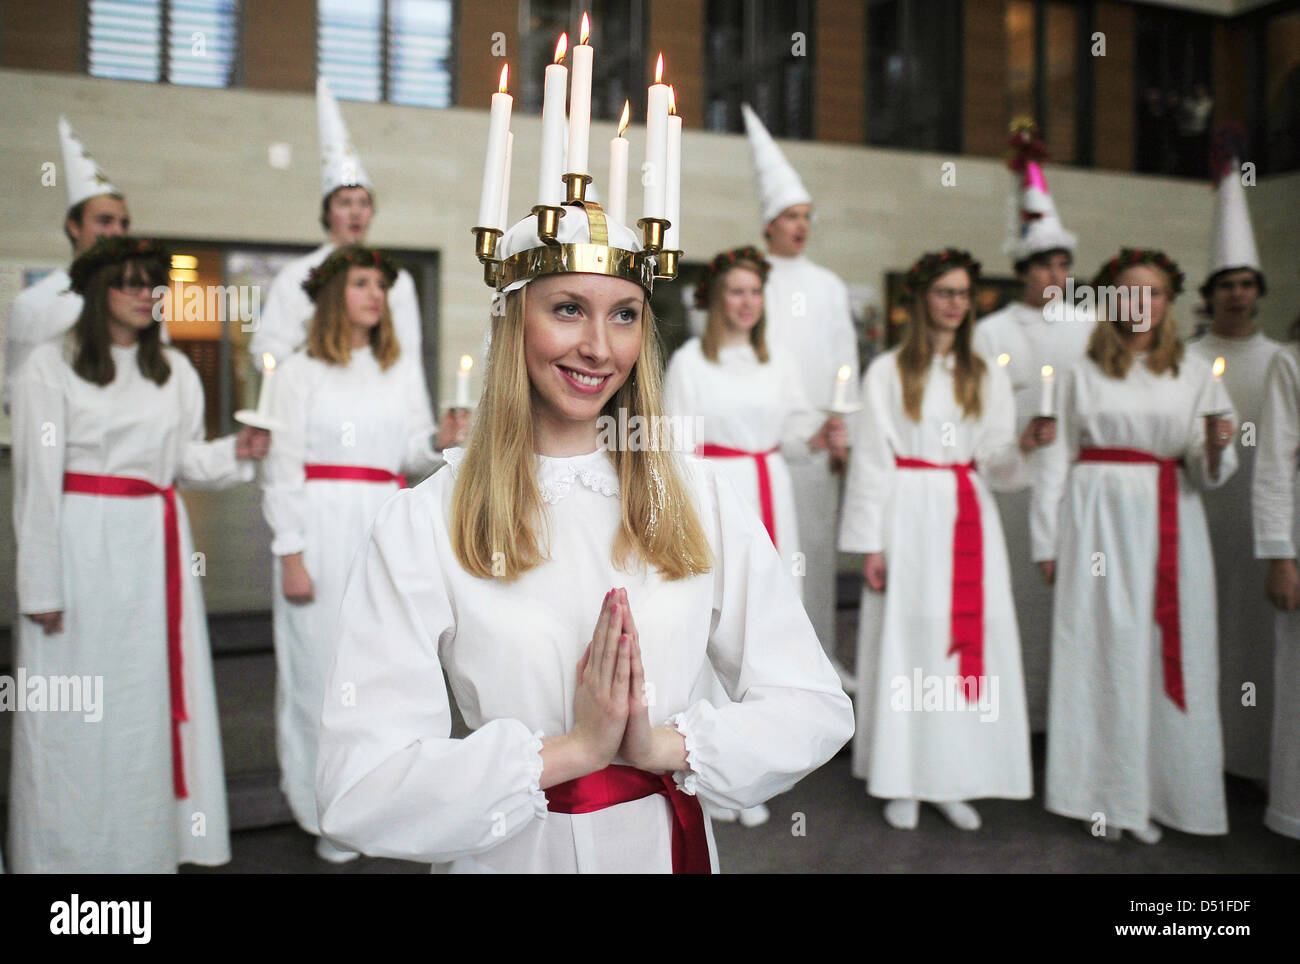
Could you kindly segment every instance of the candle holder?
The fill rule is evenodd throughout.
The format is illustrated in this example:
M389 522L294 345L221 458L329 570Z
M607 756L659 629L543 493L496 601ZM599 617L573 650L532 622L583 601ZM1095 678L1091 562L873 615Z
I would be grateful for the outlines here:
M566 204L576 202L585 201L586 186L592 182L592 176L585 174L567 173L561 176L566 186Z
M565 213L561 207L545 205L535 205L530 212L537 217L538 227L537 232L540 239L549 244L556 243L559 220Z
M663 249L664 234L671 223L666 219L660 218L642 218L637 221L637 226L643 230L643 252L650 254L658 255Z
M234 412L233 419L243 425L264 430L274 433L283 429L283 424L273 419L260 415L256 410L246 409Z
M669 249L660 252L656 277L666 280L673 280L677 277L678 271L679 259L683 252L679 249Z
M490 286L495 287L500 271L500 261L495 257L498 241L504 235L500 229L479 226L472 229L476 239L475 246L475 252L476 256L484 266L484 280Z
M863 410L864 405L858 404L851 404L835 405L834 404L821 410L831 416L844 416L853 414Z

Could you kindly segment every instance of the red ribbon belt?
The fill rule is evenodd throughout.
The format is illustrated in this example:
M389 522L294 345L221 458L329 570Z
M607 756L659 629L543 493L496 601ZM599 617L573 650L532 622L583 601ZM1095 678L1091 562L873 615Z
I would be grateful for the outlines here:
M671 773L656 774L624 765L612 764L601 770L545 789L549 811L570 814L589 813L656 794L666 795L673 810L672 847L672 869L674 874L710 874L711 868L703 812L697 798L678 790Z
M774 546L777 546L776 528L769 472L766 457L777 452L778 448L757 452L735 449L712 444L704 444L697 447L696 454L704 457L715 458L750 457L754 459L756 467L762 520Z
M188 797L184 774L180 729L180 724L188 720L185 704L182 669L181 620L182 595L179 529L174 487L161 488L145 480L125 477L66 472L63 481L63 491L72 493L127 497L162 496L164 505L164 543L165 557L167 645L170 696L173 785L176 798L183 799Z
M936 469L953 471L956 479L957 509L953 533L953 554L950 623L951 646L947 655L959 654L959 673L965 680L966 700L975 700L979 698L985 672L983 660L984 638L983 541L980 507L971 476L975 462L938 464L911 458L895 457L895 467L906 469Z
M402 475L382 469L358 466L315 464L304 465L306 480L339 480L377 482L381 483L396 482L401 488L406 488L406 481Z
M1084 447L1079 452L1079 462L1095 462L1153 464L1159 466L1158 485L1158 546L1156 570L1155 620L1162 633L1162 658L1165 693L1181 710L1186 710L1184 685L1181 660L1181 630L1179 610L1178 551L1179 534L1177 470L1180 464L1180 459L1163 459L1145 451L1121 448L1102 448Z

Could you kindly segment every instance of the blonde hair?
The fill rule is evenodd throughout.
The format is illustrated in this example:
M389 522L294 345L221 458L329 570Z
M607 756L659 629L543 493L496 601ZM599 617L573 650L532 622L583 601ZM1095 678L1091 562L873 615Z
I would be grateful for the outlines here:
M726 279L735 269L743 269L758 275L761 288L766 272L761 264L744 258L738 260L711 283L707 323L701 341L702 353L707 360L716 364L718 360L718 351L723 343L727 324L724 304ZM766 313L764 309L759 319L749 333L749 340L761 364L766 364L770 358L765 338L766 322Z
M460 565L473 576L513 579L547 560L543 546L547 514L537 480L530 384L525 359L526 288L506 295L505 313L493 315L481 400L453 490L450 525L452 548ZM625 572L646 561L666 579L675 580L710 571L712 552L672 451L620 447L611 454L619 479L622 521L611 548L611 562ZM655 322L647 301L643 309L641 349L632 372L601 413L613 417L625 409L629 421L639 414L651 425L662 412L662 359Z
M1133 365L1134 355L1121 330L1122 322L1107 318L1104 308L1106 303L1104 299L1098 299L1099 308L1097 321L1088 343L1086 355L1108 376L1119 379L1125 378ZM1172 309L1171 283L1168 273L1153 263L1145 266L1159 273L1164 280L1168 301L1164 315L1154 334L1150 348L1146 353L1145 365L1154 375L1170 371L1177 376L1184 351L1183 344L1177 333L1177 326Z
M346 271L341 271L329 280L317 295L315 311L309 324L306 346L308 356L337 365L347 365L352 353L350 326L346 305L346 286L351 273L356 270L380 270L362 266L349 266ZM378 323L369 330L369 341L372 353L382 370L386 370L397 361L401 353L401 347L396 335L386 295Z
M925 390L934 350L926 331L929 320L925 297L937 277L914 300L910 319L896 360L902 385L904 411L915 423L920 421ZM972 338L976 321L973 296L967 315L955 334L952 352L955 360L953 387L954 396L966 417L978 419L982 411L981 386L987 367L983 359L972 350Z

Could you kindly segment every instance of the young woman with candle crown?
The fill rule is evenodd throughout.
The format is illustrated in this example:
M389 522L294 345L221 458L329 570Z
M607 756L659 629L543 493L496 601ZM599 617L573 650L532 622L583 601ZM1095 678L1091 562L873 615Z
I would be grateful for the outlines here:
M80 684L80 704L15 714L8 852L12 870L29 873L174 873L179 863L222 864L231 856L216 701L201 586L188 519L174 485L219 488L253 480L253 460L266 455L269 433L251 428L213 442L204 442L204 397L199 377L184 354L162 344L156 287L166 286L170 255L156 242L120 235L103 239L72 263L71 288L84 298L79 318L66 337L36 347L18 375L13 410L18 606L16 667L30 681L68 679Z
M1141 842L1156 843L1163 824L1192 834L1227 833L1219 708L1215 579L1206 521L1199 490L1221 486L1236 470L1236 456L1230 443L1235 415L1226 391L1203 360L1183 350L1170 305L1183 286L1178 266L1158 250L1125 248L1097 272L1099 316L1084 360L1065 371L1056 389L1062 441L1049 449L1041 485L1033 493L1031 524L1035 558L1055 586L1049 712L1046 808L1082 820L1094 836L1116 838L1128 829Z
M977 830L981 818L967 800L986 797L1026 799L1032 792L1029 740L1017 625L1003 534L991 488L1013 488L1025 483L1028 452L1052 440L1051 424L1031 423L1017 441L1013 392L1004 370L973 352L973 292L980 266L964 251L951 249L923 255L906 274L905 284L913 315L901 345L872 361L861 385L865 411L858 421L846 487L840 537L840 550L866 553L858 657L859 728L854 748L853 774L867 780L870 794L886 799L885 820L898 829L917 827L920 800L934 804L958 829Z
M834 754L852 733L852 712L760 520L710 466L661 447L629 443L601 449L601 418L662 416L658 337L647 299L656 268L629 229L606 218L597 205L567 204L553 243L540 238L535 215L513 226L498 244L495 280L504 309L493 312L482 399L466 450L447 451L448 469L385 504L351 574L323 716L318 786L322 831L342 845L370 853L445 864L458 871L709 872L718 861L696 794L727 808L749 807L787 789ZM706 666L716 672L734 701L719 707L691 695ZM449 688L472 732L465 739L450 738Z
M340 248L311 271L303 287L315 305L305 346L276 367L269 415L281 427L263 477L265 515L273 534L272 551L277 558L273 599L277 678L277 746L282 788L300 827L319 835L314 791L320 711L339 607L351 561L381 506L404 481L402 473L424 476L442 463L433 445L433 421L419 367L397 341L386 295L399 272L396 263L382 251L355 245ZM356 857L319 838L317 855L337 863ZM445 421L442 444L452 444L464 428L459 413Z

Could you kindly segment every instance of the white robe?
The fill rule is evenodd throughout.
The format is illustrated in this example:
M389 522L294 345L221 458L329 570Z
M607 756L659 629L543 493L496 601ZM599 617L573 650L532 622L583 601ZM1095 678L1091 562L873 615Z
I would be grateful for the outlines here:
M1219 709L1216 603L1212 557L1199 490L1223 485L1238 467L1234 446L1223 449L1217 477L1208 476L1203 412L1231 410L1231 401L1200 358L1187 354L1177 374L1153 375L1139 355L1124 380L1109 378L1089 359L1064 372L1057 386L1058 437L1033 497L1032 532L1035 560L1056 559L1046 798L1049 811L1089 821L1102 813L1108 828L1142 829L1152 820L1190 834L1227 833ZM1178 565L1181 657L1186 709L1185 713L1164 692L1161 633L1155 622L1158 527L1158 467L1152 464L1075 463L1081 446L1131 448L1186 462L1178 474Z
M177 498L181 545L183 678L188 721L181 726L184 771L190 797L177 801L173 792L165 594L163 499L62 493L64 472L136 477L164 487L176 480L214 489L253 479L254 466L236 459L233 436L204 443L203 393L198 376L182 352L166 349L172 376L160 387L138 371L135 347L113 347L116 379L102 388L77 377L64 357L65 339L37 347L18 378L14 399L15 513L19 613L63 611L63 633L50 636L28 618L17 619L17 666L31 676L79 675L103 678L103 717L95 724L67 712L15 712L9 850L12 867L19 872L174 872L178 863L220 864L229 860L229 834L216 702L199 571L183 501Z
M273 280L259 314L258 326L250 341L249 349L260 371L262 355L268 353L278 360L286 358L306 340L309 323L314 313L314 304L302 288L311 270L322 263L338 247L330 241L311 252L288 262ZM396 335L406 360L414 360L423 378L422 328L416 289L409 273L401 269L388 294L388 303Z
M857 386L859 373L857 343L846 285L833 273L802 256L788 258L768 253L771 269L765 284L766 339L773 356L785 355L792 359L803 381L804 394L816 410L828 409L833 398L838 370L843 364L851 367L850 386ZM811 621L826 652L834 654L837 562L835 543L840 495L840 478L830 471L829 453L821 451L790 467L805 562L804 599Z
M305 464L360 466L422 476L442 463L432 448L433 419L419 371L404 357L384 372L368 347L354 350L347 366L330 365L298 351L275 370L272 417L282 424L263 470L264 513L273 534L272 553L278 557L300 552L313 586L313 602L292 604L283 595L279 561L274 564L273 609L276 658L276 728L281 787L300 826L312 834L318 833L315 794L315 774L320 713L339 609L351 561L366 538L376 513L397 487L397 483L304 479Z
M705 359L700 339L695 337L683 345L672 357L665 378L665 410L675 416L700 419L697 444L712 444L752 452L780 449L767 457L777 547L801 594L807 553L802 551L789 465L809 459L808 441L824 421L804 396L798 375L788 357L772 356L767 364L760 363L752 345L721 347L717 364ZM750 457L715 458L717 471L725 475L761 519L761 505L756 461Z
M1273 702L1274 609L1266 598L1267 564L1253 561L1254 537L1250 506L1255 454L1268 365L1281 344L1259 333L1247 339L1227 339L1209 333L1188 345L1188 351L1211 365L1217 356L1226 359L1223 380L1239 418L1234 444L1240 468L1224 485L1202 495L1215 556L1218 603L1220 670L1220 708L1223 728L1225 770L1236 775L1261 781L1267 777Z
M12 403L12 390L18 372L27 358L37 346L62 334L72 327L80 313L83 302L82 297L69 290L70 278L65 270L60 269L51 272L35 284L25 288L17 294L10 305L4 339L4 383L3 400L7 409Z
M1071 316L1049 320L1044 311L1017 301L979 321L973 337L973 348L992 365L1005 353L1010 359L1005 369L1010 379L1015 398L1017 434L1021 433L1041 408L1041 368L1048 364L1060 372L1083 359L1094 322ZM1029 720L1033 733L1046 730L1052 608L1052 589L1031 557L1029 518L1030 488L1012 491L1000 491L995 494L1005 534L1021 642ZM1040 475L1047 452L1041 448L1029 454L1030 487Z
M920 422L905 414L896 348L873 360L863 380L864 412L858 422L847 483L839 546L845 552L884 552L887 570L884 598L864 585L858 637L859 725L854 744L853 773L867 780L869 792L876 797L950 801L984 797L1027 798L1032 794L1032 773L1018 635L1003 535L990 486L1024 486L1027 469L1014 432L1014 401L1005 373L992 364L982 385L983 410L976 420L964 415L953 393L952 359L936 356L928 373ZM954 525L957 515L957 478L951 470L898 469L895 457L914 458L938 464L977 462L971 477L979 504L983 539L984 637L984 682L980 702L968 705L951 680L960 677L959 656L950 655ZM956 695L938 708L926 700L926 691Z
M1267 377L1265 396L1261 412L1252 499L1256 557L1260 559L1296 558L1295 490L1297 467L1300 463L1300 348L1292 343L1275 352ZM1275 612L1274 674L1275 693L1269 783L1269 801L1264 824L1279 834L1300 839L1300 613Z
M318 790L322 830L339 844L371 854L452 865L454 871L549 872L667 872L671 869L670 804L658 795L584 814L550 812L540 787L542 738L562 735L572 727L577 662L590 639L603 596L612 587L626 587L652 692L651 724L674 721L686 740L689 769L673 775L678 785L725 808L749 807L785 790L831 757L852 735L852 708L821 649L767 534L753 514L738 507L740 496L706 461L683 460L682 470L715 557L712 572L668 583L654 573L616 571L609 554L621 514L617 477L604 451L567 459L539 458L538 476L550 518L549 561L511 582L469 576L456 562L448 529L451 496L462 451L449 450L447 468L385 504L350 576L322 720ZM718 673L735 702L719 708L689 695L707 663ZM472 735L450 740L449 685Z

